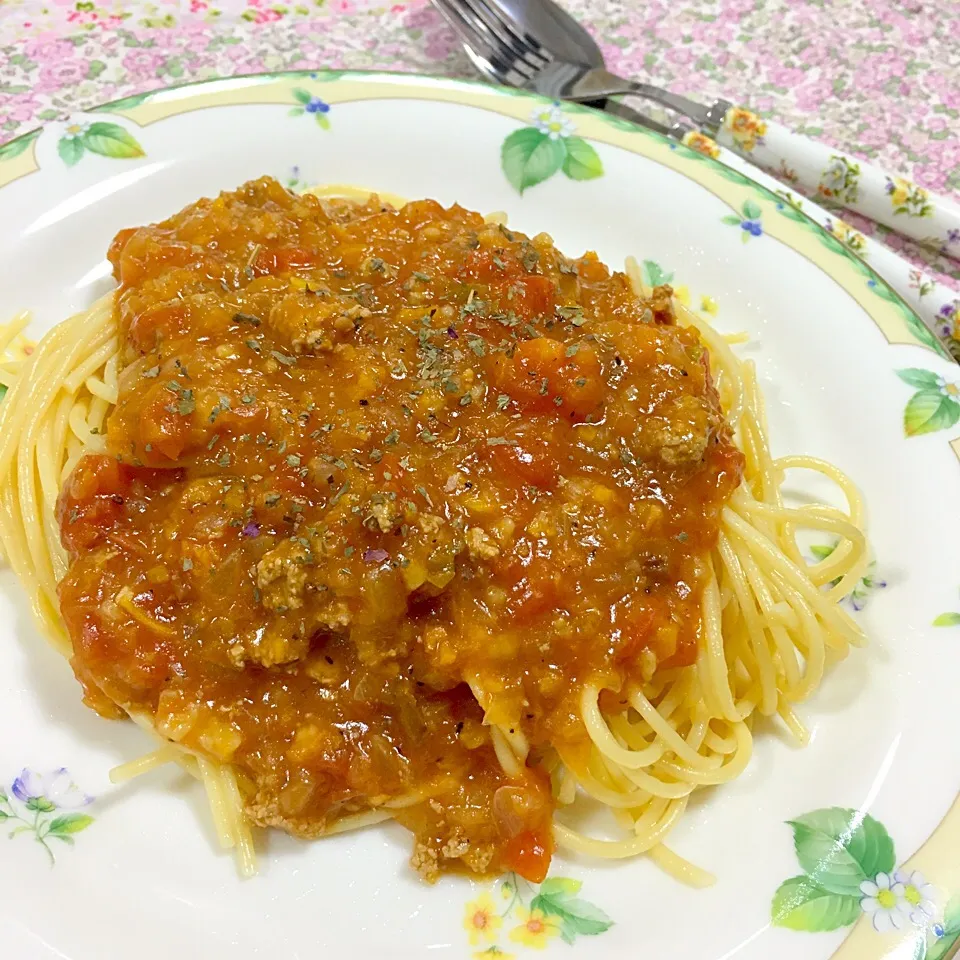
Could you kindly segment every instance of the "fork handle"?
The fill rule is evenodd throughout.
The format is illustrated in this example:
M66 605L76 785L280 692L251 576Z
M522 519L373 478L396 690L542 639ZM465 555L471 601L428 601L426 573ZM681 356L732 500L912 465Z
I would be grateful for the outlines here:
M721 122L714 128L717 141L791 185L801 187L827 206L847 208L943 254L960 260L960 204L920 187L901 177L889 174L877 166L856 159L776 123L765 120L747 108L728 105Z
M701 131L750 162L767 170L779 178L816 196L825 206L847 208L945 255L960 260L960 205L948 198L930 191L867 162L861 161L779 124L765 120L748 109L720 99L707 106L655 86L618 77L604 70L596 70L582 78L584 83L607 86L609 92L640 96L689 118Z

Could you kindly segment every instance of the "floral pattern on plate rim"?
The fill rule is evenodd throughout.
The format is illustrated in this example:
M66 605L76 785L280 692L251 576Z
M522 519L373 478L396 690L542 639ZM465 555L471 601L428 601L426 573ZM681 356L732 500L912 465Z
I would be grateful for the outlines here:
M584 139L575 135L575 127L559 102L536 106L531 113L532 125L520 128L506 137L501 147L501 165L506 178L521 195L529 188L547 180L559 171L572 180L588 180L603 176L603 165L594 147Z
M857 809L833 807L815 810L787 822L793 831L795 855L803 872L783 882L772 897L771 918L774 925L805 932L827 932L851 925L861 916L868 917L876 933L911 932L914 942L912 960L941 960L960 937L960 896L952 897L940 915L941 892L918 871L898 867L893 840L881 822Z
M66 124L57 145L58 154L67 166L72 166L79 162L87 152L115 159L132 159L145 156L145 153L137 140L123 127L118 124L103 121L89 122L82 120L75 120Z
M601 909L578 895L582 887L582 881L564 877L548 877L538 886L509 872L496 883L495 892L485 891L466 904L464 909L463 926L472 947L482 947L473 956L477 958L499 958L505 960L512 956L500 947L500 934L506 932L510 948L523 947L542 949L551 941L558 938L571 946L580 936L596 936L606 931L615 923ZM496 903L498 895L506 906ZM512 923L508 931L503 931L508 922Z
M898 377L906 384L915 388L915 392L908 401L904 410L903 425L904 433L908 437L939 431L953 426L960 418L960 384L931 371L918 368L901 368L896 371Z
M724 224L740 227L742 231L740 235L742 242L746 243L753 237L759 237L763 235L762 216L762 210L758 204L749 199L744 201L741 207L741 215L733 214L723 216L721 219Z
M290 116L295 117L312 114L318 126L325 130L330 130L330 122L327 116L331 108L329 104L320 98L313 95L302 88L298 87L293 89L292 93L298 105L293 107L289 111Z
M0 825L12 827L7 838L12 839L18 836L31 836L44 848L52 867L56 859L50 841L56 839L70 846L74 844L73 836L89 827L95 819L86 813L57 811L73 811L89 806L96 799L77 786L67 768L63 767L42 774L30 768L24 768L12 782L8 793L5 787L0 786Z

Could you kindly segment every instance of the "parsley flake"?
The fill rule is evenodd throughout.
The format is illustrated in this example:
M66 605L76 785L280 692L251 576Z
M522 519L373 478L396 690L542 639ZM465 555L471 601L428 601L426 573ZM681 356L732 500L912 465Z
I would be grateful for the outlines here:
M235 323L244 324L248 324L255 327L260 326L261 320L255 316L241 312L237 312L234 316L233 319Z
M578 305L557 306L556 313L561 319L568 320L576 326L582 325L585 321L583 314L583 307Z

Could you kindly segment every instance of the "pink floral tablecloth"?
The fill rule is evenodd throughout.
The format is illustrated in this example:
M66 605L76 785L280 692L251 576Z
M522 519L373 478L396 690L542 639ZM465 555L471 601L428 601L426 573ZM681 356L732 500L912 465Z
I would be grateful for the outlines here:
M960 197L960 6L957 0L565 0L567 7L596 35L613 70L704 98L724 95L819 139L907 175L922 186ZM473 71L452 35L427 1L314 0L288 5L259 0L192 0L151 3L129 0L0 0L0 143L46 120L129 94L194 79L293 68L324 67L393 70L471 76ZM942 283L960 290L960 264L853 218L857 226L922 264Z

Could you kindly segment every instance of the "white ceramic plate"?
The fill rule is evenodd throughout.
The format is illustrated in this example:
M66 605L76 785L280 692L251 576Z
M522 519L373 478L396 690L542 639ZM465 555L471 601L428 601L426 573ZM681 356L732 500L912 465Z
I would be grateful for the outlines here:
M111 286L104 252L117 228L165 217L189 202L266 173L292 184L349 183L486 210L505 209L518 230L549 232L570 255L594 248L610 264L632 252L672 279L695 308L716 308L715 323L725 331L747 330L769 406L774 453L802 452L832 459L862 485L868 505L877 568L856 598L872 645L838 666L803 712L815 735L806 751L795 750L774 726L760 730L747 775L695 802L671 838L672 847L719 877L711 890L687 890L644 860L608 864L558 856L542 889L451 877L427 888L408 867L409 836L393 825L306 845L274 834L263 845L260 876L241 883L229 856L216 851L201 789L172 772L158 772L122 789L109 786L108 770L144 750L144 737L130 726L102 720L84 707L69 668L39 637L10 573L0 575L0 799L0 941L5 955L20 960L138 958L454 957L553 954L589 957L648 957L665 960L922 957L938 960L953 954L960 932L960 752L957 747L960 660L960 602L960 491L958 369L923 343L917 319L866 266L785 200L688 149L595 113L467 83L384 75L285 74L206 83L134 98L66 119L0 149L0 286L4 311L34 310L34 337Z

